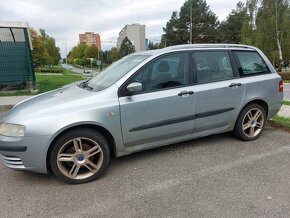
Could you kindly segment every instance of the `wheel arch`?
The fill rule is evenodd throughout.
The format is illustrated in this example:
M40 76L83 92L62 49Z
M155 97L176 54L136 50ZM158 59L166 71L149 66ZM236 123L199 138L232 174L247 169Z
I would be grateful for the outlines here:
M266 101L265 101L261 99L255 99L248 101L241 109L236 119L233 131L234 136L244 141L250 141L258 138L263 130L264 127L268 116L269 107ZM251 104L255 104L258 105L264 109L266 118L265 116L265 120L262 127L258 133L257 134L257 135L250 136L245 133L241 126L242 126L244 114L243 113L243 112L247 106L248 108ZM248 110L247 108L246 113ZM243 116L241 116L242 114ZM241 133L242 132L244 133Z
M99 125L95 124L77 124L79 125L71 126L70 126L62 130L56 134L49 145L47 152L46 159L47 170L49 171L50 169L50 164L49 160L51 152L51 150L55 141L59 139L62 135L66 134L66 133L76 129L91 129L97 131L103 135L108 142L110 151L110 153L114 155L115 157L116 151L116 147L115 140L112 134L105 128Z
M264 100L262 99L254 99L252 100L251 100L244 105L241 109L239 113L240 114L243 109L250 104L256 103L257 104L258 104L264 108L265 112L267 117L266 118L267 120L269 109L268 103Z

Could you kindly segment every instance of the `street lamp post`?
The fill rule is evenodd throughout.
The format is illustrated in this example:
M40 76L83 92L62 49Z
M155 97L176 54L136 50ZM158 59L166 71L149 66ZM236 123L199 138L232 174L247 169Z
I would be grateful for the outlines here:
M91 74L93 74L93 67L92 66L93 62L93 58L90 59L91 69Z
M65 53L66 57L65 55L66 59L66 70L68 74L68 69L67 56L67 43L66 42L62 43L65 45Z
M189 41L191 45L192 43L192 0L190 0L190 40Z
M112 41L108 40L103 40L105 41L101 41L101 43L112 43ZM99 49L98 52L98 61L100 61ZM100 64L99 66L99 72L100 70Z

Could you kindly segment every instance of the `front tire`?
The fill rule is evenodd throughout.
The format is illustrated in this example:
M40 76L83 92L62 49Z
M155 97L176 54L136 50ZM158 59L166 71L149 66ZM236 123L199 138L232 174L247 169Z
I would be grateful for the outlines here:
M54 175L65 182L72 184L78 184L90 182L100 177L103 173L107 167L110 159L110 152L108 143L106 139L99 132L89 129L76 129L62 135L53 145L49 158L51 169Z
M236 122L235 127L233 132L236 137L244 141L251 141L257 139L262 133L264 129L266 122L266 114L265 110L261 105L254 103L247 105L240 113Z

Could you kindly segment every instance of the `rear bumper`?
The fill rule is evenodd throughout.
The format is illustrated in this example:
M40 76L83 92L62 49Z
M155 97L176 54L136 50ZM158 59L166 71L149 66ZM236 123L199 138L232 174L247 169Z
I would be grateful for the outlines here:
M9 168L17 170L30 171L41 173L47 173L47 166L46 161L47 153L50 141L50 136L44 136L26 137L20 138L8 137L0 136L0 158L4 165Z
M282 100L272 105L270 106L272 107L269 107L268 115L267 119L269 120L271 118L279 112L282 106L282 102L283 104Z

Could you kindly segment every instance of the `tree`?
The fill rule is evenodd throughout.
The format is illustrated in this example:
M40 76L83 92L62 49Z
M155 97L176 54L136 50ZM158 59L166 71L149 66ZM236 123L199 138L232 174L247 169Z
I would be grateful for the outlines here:
M155 45L153 41L149 41L148 47L148 51L149 50L159 49L159 43L155 43Z
M175 45L187 43L187 39L184 36L182 32L184 32L187 30L182 30L180 27L180 22L177 10L172 13L171 19L167 22L165 29L163 26L163 31L164 33L161 41L163 45L164 43L164 47L172 45Z
M176 11L173 12L171 18L167 23L165 28L163 28L164 33L162 37L161 44L167 46L171 45L184 44L190 42L190 7L192 10L192 43L200 43L217 42L218 40L217 28L219 24L217 17L210 9L205 0L187 0L181 8L179 13Z
M55 39L48 37L46 43L47 55L48 53L47 61L48 65L52 66L53 65L57 65L59 62L61 58L60 54L60 50L57 46L56 48Z
M29 29L32 41L32 46L33 48L32 53L32 57L34 65L35 68L39 67L45 63L44 55L44 51L45 49L43 45L40 37L38 33L32 28Z
M244 22L248 18L247 14L247 10L243 2L238 2L235 10L231 10L233 11L227 16L226 20L221 23L218 29L220 34L220 41L224 43L241 43L242 39L242 35L241 34Z
M37 68L38 67L42 65L50 65L50 66L58 64L60 59L61 59L60 52L60 50L57 46L56 48L55 39L51 37L46 34L44 29L40 29L40 34L39 34L34 30L31 27L30 32L32 40L33 49L32 53L34 64Z
M125 38L122 43L120 49L120 56L123 57L127 55L135 52L135 48L131 41L126 37Z
M247 3L248 17L245 22L243 26L242 35L243 35L242 39L243 43L252 44L258 47L265 52L266 55L272 60L273 64L279 66L280 70L285 61L290 59L290 43L289 45L290 37L289 31L290 21L290 15L289 0L248 0Z
M251 18L249 14L247 14L244 20L241 31L241 43L249 45L255 45L255 43L256 35L255 37L256 32L251 23Z
M97 46L90 45L92 46L87 46L84 50L84 57L87 58L98 58L99 54L99 52L97 48L95 47Z
M109 54L109 62L112 63L118 60L119 58L120 60L120 54L119 50L115 47L112 47L111 50L110 49L108 56Z
M87 47L87 45L83 44L78 44L78 45L73 47L71 51L70 51L68 56L69 56L70 59L83 58L85 58L85 56L84 52Z
M60 52L60 50L57 46L56 48L55 39L46 34L45 30L44 29L40 29L40 36L44 50L43 54L45 62L43 63L50 66L58 64L60 59L61 59Z

